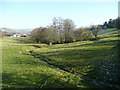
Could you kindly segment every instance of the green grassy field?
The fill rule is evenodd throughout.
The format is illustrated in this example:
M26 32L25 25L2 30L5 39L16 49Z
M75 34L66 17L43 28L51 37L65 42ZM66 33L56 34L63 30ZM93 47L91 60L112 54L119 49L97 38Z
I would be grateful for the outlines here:
M2 66L3 84L3 88L11 88L9 87L16 88L49 88L53 88L58 87L56 88L63 87L74 87L80 86L76 83L78 83L81 79L72 74L66 72L59 69L46 64L43 62L37 60L32 56L28 55L28 51L32 49L35 49L34 44L23 43L20 41L27 39L25 38L3 38L3 55L2 59L3 63ZM85 86L81 84L80 87ZM40 45L43 46L43 44Z
M9 87L18 88L76 88L80 87L85 88L95 88L106 87L106 85L103 85L98 82L101 82L113 84L118 84L119 82L117 77L115 77L116 73L117 71L118 73L118 50L119 36L118 32L115 32L107 34L97 36L99 37L99 41L84 41L71 43L63 44L58 44L49 46L45 44L35 44L28 38L3 38L2 41L3 44L2 49L2 66L3 84L2 82L3 88L11 88ZM39 58L46 62L47 62L52 65L47 64L34 58L32 55L34 56ZM31 50L33 50L32 54L31 56L27 53ZM96 80L97 84L94 82Z

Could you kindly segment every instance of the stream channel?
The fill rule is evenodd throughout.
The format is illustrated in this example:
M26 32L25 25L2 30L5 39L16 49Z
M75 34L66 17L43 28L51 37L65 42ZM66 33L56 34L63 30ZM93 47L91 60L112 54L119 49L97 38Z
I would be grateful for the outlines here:
M119 88L120 90L120 86L116 85L112 85L108 83L102 82L99 81L93 78L92 78L85 76L81 76L69 71L70 70L67 70L57 65L52 64L50 63L45 60L39 58L34 55L31 54L33 53L29 54L30 55L31 55L36 59L40 61L46 63L44 64L51 65L53 67L57 68L61 70L75 75L76 77L85 79L85 80L89 79L87 80L92 80L90 81L85 81L87 82L91 82L97 86L101 88L105 88L103 87L107 88L105 87L110 88Z
M77 75L72 72L70 72L70 71L65 69L53 64L49 63L45 60L41 59L37 57L34 56L36 55L32 55L34 58L40 61L45 63L46 64L50 65L56 68L58 68L63 71L73 74L79 78L85 78L83 79L87 78L85 79L91 79L91 82L95 84L97 86L102 86L96 81L97 80L89 77Z

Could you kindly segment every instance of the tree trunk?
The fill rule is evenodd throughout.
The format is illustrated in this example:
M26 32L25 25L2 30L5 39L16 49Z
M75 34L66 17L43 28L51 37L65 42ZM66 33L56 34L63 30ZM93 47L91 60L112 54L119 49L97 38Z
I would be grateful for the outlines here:
M97 35L94 36L97 38Z
M49 44L50 45L52 45L51 41Z

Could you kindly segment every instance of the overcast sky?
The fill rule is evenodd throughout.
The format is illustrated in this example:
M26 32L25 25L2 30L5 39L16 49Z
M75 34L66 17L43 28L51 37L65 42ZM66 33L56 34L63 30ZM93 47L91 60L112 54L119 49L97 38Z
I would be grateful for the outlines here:
M47 2L49 1L45 0L46 2L34 0L34 3L33 0L23 0L28 2L15 2L15 0L10 0L12 2L8 2L9 0L1 0L0 3L0 27L5 27L15 29L27 29L32 28L32 29L37 27L50 25L52 23L52 19L55 17L60 17L64 19L66 19L68 18L73 20L77 27L82 27L89 26L95 24L102 24L110 19L114 19L118 17L118 0L106 0L102 1L98 0L97 2L94 0L89 0L89 3L88 0L84 0L84 3L83 0L78 2L77 0L74 1L70 0L66 0L66 2L53 2L54 0Z

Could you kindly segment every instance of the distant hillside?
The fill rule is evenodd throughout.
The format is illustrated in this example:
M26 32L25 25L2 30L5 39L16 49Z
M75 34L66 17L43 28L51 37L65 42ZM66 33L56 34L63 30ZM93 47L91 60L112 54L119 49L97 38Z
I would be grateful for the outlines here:
M18 33L23 34L27 34L31 31L33 30L31 29L16 29L4 28L0 28L0 30L5 31L9 33Z
M19 29L21 32L26 34L30 33L33 29Z

